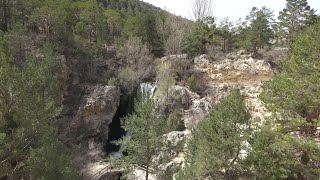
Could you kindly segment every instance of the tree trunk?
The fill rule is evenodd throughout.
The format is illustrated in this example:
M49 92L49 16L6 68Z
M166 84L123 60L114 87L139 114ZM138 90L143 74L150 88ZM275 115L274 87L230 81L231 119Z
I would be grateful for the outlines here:
M146 154L147 152L146 157L147 155L146 170L146 180L148 180L149 176L149 171L151 158L150 155L151 157L150 152L150 148L149 137L147 140L147 149Z
M5 32L9 31L8 30L8 26L9 12L8 13L9 9L9 4L7 0L2 0L2 6L3 6L2 8L3 12L2 17L3 15L3 21L1 27L2 25L1 29Z
M146 170L146 180L148 180L149 172L149 165L147 165Z
M91 45L92 41L92 29L90 27L89 34L89 42Z

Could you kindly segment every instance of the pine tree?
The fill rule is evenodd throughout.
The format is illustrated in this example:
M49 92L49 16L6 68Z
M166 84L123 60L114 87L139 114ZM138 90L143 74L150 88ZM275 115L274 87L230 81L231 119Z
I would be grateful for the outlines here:
M235 44L235 33L233 28L233 24L227 17L220 22L220 24L215 31L214 34L217 35L217 42L222 48L223 52L229 52L234 48Z
M198 23L196 27L193 27L191 33L187 35L187 36L184 40L182 45L183 47L183 52L188 54L190 57L194 57L198 55L200 55L206 53L206 45L210 43L211 43L212 39L209 37L212 37L211 34L212 29L206 24L202 23Z
M159 86L157 92L165 95L166 101L167 102L168 102L170 93L170 88L176 84L175 80L171 75L170 70L170 65L168 63L164 63L159 66L159 69L157 73L157 81L159 82Z
M239 156L241 150L246 149L242 144L247 140L250 133L249 123L250 116L247 110L239 90L233 90L229 95L221 100L207 118L200 123L197 129L192 132L192 137L187 146L188 147L187 166L182 173L179 178L184 179L207 179L205 178L214 179L236 179L239 168L240 159Z
M247 168L248 176L252 179L273 179L271 180L290 179L296 180L305 179L317 179L319 176L320 170L315 164L319 162L320 158L320 148L316 140L305 138L298 138L289 133L283 133L282 127L277 126L273 122L254 133L251 140L249 140L251 149L244 163ZM296 157L301 156L301 159Z
M95 0L89 0L89 1L78 3L78 8L80 9L79 13L79 21L75 26L75 28L76 34L88 41L89 44L96 44L102 41L104 36L105 29L103 19L104 21L103 7Z
M272 170L265 172L268 174L261 173L262 177L275 173L271 171L277 171L275 179L317 179L320 174L318 165L320 161L320 149L319 145L316 141L317 135L316 130L319 125L320 111L319 112L320 102L320 85L319 57L320 47L319 43L320 39L320 22L316 24L306 28L301 32L296 34L292 42L289 56L287 60L282 63L281 72L274 77L274 79L264 84L265 91L261 94L262 99L270 110L275 113L277 118L272 127L266 132L262 131L253 144L253 149L252 153L258 177L263 166L272 166ZM260 146L258 142L264 139L268 140L265 146ZM271 138L265 137L269 132L273 134ZM280 156L269 156L269 154L283 154ZM273 157L266 162L265 157ZM265 161L260 161L261 157ZM258 156L260 162L257 161Z
M262 9L257 9L259 8L254 7L251 11L249 15L248 14L247 19L250 23L250 30L248 34L247 35L251 44L251 49L255 52L260 48L268 47L271 45L270 41L273 36L273 33L271 27L271 23L273 16L273 12L269 9L265 7L262 7Z
M56 117L60 112L61 106L57 75L59 71L59 65L50 50L44 52L45 58L41 60L35 60L32 56L28 56L23 66L17 66L7 54L1 48L0 53L0 111L0 132L1 136L0 149L0 172L1 178L18 179L28 179L32 177L39 179L43 178L48 179L78 179L72 167L71 163L73 151L67 147L57 138L57 126ZM58 158L62 152L66 154ZM50 166L45 166L51 164Z
M264 101L270 105L270 108L286 112L292 117L298 116L304 118L306 123L316 123L316 121L319 117L320 113L319 111L320 101L319 95L320 91L320 79L318 78L320 75L319 68L319 58L320 46L318 42L320 41L320 22L310 27L306 28L304 31L296 35L294 42L291 46L291 53L287 60L281 64L282 70L273 80L265 83L263 87L267 90L262 95Z
M136 168L145 172L145 179L148 180L151 173L156 174L153 170L158 168L158 165L154 161L155 156L160 154L161 150L165 148L164 143L162 136L164 134L165 126L165 121L159 117L156 113L155 104L153 98L147 93L143 93L140 98L136 100L135 104L134 113L128 116L123 119L123 128L129 133L129 137L125 137L116 143L124 147L128 155L122 158L119 162L130 172Z
M282 31L284 31L285 35L283 38L285 38L289 43L292 39L294 34L299 31L308 24L308 23L313 21L315 17L315 13L316 11L309 6L307 0L287 0L286 8L281 11L278 18L280 20L280 24L282 27Z

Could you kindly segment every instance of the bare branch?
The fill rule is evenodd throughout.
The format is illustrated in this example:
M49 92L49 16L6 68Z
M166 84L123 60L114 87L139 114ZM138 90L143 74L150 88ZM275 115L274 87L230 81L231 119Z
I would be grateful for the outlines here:
M212 16L213 12L213 0L193 0L193 4L192 9L193 15L195 19L197 22L201 21L205 18L209 16Z

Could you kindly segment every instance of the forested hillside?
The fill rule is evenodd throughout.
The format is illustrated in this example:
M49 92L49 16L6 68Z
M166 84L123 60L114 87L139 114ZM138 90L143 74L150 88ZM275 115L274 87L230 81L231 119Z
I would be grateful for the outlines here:
M320 103L320 19L317 11L308 5L307 0L287 0L286 6L279 14L266 7L253 7L245 19L233 22L226 18L217 22L211 13L212 0L194 0L194 20L188 20L138 0L0 0L0 180L37 179L106 179L110 180L122 178L131 179L159 180L184 179L190 180L215 179L320 179L320 147L319 143ZM262 111L269 116L252 117L254 113L261 115Z

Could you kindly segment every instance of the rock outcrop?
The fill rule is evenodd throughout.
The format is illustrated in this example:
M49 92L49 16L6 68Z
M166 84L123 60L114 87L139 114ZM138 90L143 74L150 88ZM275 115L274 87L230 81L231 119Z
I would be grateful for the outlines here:
M85 94L82 98L80 106L76 114L74 120L73 118L72 126L76 132L78 141L82 141L88 138L96 137L97 138L101 138L105 140L108 138L109 125L112 121L120 102L120 90L114 86L109 86L97 85L95 86L86 86L85 90Z
M75 160L75 164L77 165L85 179L104 179L108 177L107 179L111 179L110 177L116 178L122 172L114 171L109 163L105 162L106 154L104 146L108 138L109 126L115 115L120 103L120 91L116 86L90 85L86 85L84 88L84 94L81 99L80 104L75 116L72 121L71 130L76 141L81 143L81 153Z
M208 65L213 61L212 58L211 59L208 55L205 54L195 57L194 62L194 64L199 65Z
M200 122L206 118L215 105L223 97L227 95L229 91L236 88L239 89L245 100L245 102L251 115L251 124L256 127L262 126L266 116L267 117L272 115L266 109L263 103L258 97L263 90L261 86L263 81L272 79L273 75L273 70L268 62L262 59L258 59L250 54L248 54L244 51L240 51L240 52L228 55L226 59L218 61L211 61L207 56L201 55L195 59L194 70L202 73L202 79L206 82L206 87L205 92L202 92L202 96L190 91L187 87L175 86L171 89L177 89L176 98L181 100L177 101L172 96L168 101L175 105L171 107L182 112L182 117L187 129L183 131L177 131L171 132L165 135L166 139L176 146L185 139L191 137L191 130L195 128ZM164 168L176 165L183 167L185 154L184 152L180 152L173 158L169 164L165 164ZM248 154L244 149L239 156L244 157Z
M168 95L164 92L156 92L155 99L157 103L157 107L159 114L164 115L168 114L168 113L176 111L177 112L181 112L181 111L189 109L189 108L192 104L192 94L188 88L180 86L172 86L169 90Z
M217 103L224 96L232 89L236 88L240 89L241 92L245 99L246 104L252 117L252 123L257 125L261 124L266 116L270 116L271 114L267 112L266 107L265 109L263 102L259 98L259 96L262 91L262 82L272 79L273 75L273 70L268 62L262 59L258 59L251 54L247 53L244 51L239 51L239 52L230 54L226 56L226 59L220 61L216 61L208 65L196 64L195 67L196 70L202 72L203 76L207 83L208 87L206 91L206 98L210 99L213 104Z
M205 92L202 92L202 96L190 91L188 88L179 86L172 87L170 91L170 96L168 100L165 100L167 98L159 98L159 105L164 104L164 101L168 104L170 109L175 111L182 112L182 118L187 128L192 129L207 116L216 103L218 103L221 98L228 94L229 91L236 88L240 90L245 99L246 105L247 105L252 117L252 123L258 125L262 123L265 116L270 116L259 97L262 90L261 86L263 81L270 80L273 76L273 70L271 66L267 61L260 59L245 51L239 51L239 52L228 54L224 60L214 61L206 55L200 55L194 59L194 70L202 74L202 81L206 82L206 87ZM163 57L162 60L167 60L173 58L186 58L178 56Z

